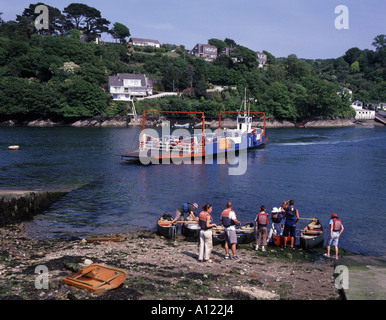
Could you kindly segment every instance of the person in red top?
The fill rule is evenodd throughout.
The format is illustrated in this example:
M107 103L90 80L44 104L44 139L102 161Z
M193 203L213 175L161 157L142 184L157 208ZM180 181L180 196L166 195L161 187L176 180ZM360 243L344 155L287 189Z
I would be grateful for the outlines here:
M262 251L266 251L265 247L267 244L267 228L269 220L268 215L265 211L265 207L264 205L260 207L260 211L257 216L255 220L255 224L257 231L258 236L257 237L256 245L255 250L258 250L262 239Z

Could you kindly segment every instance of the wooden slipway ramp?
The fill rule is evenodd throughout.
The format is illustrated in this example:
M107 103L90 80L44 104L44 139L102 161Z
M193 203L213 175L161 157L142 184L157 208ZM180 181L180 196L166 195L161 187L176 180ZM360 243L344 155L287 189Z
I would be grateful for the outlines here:
M72 190L24 190L0 189L0 226L2 226L15 222L29 219L36 215L41 213L49 208L54 203L71 191Z

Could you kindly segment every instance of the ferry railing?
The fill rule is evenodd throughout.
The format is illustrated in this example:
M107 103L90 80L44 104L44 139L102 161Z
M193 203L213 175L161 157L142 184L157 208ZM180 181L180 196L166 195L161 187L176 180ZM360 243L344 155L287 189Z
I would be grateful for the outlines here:
M146 120L158 113L182 114L188 114L195 118L196 119L202 122L202 138L200 142L199 142L197 146L193 145L190 146L191 150L190 151L191 154L198 153L199 150L201 150L202 154L205 155L205 117L204 112L193 112L177 111L173 111L151 110L145 110L143 114L143 132L145 132L145 124ZM145 115L152 113L154 113L152 115L148 116ZM201 118L200 118L195 115L201 115ZM197 148L201 145L200 149Z

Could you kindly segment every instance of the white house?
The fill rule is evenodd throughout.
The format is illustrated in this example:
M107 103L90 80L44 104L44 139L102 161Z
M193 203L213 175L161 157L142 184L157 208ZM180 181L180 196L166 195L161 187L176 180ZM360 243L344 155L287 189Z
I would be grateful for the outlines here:
M375 118L375 111L373 110L363 109L363 102L357 100L352 103L352 108L355 110L356 114L355 119L358 120L374 120Z
M259 64L258 68L263 68L264 66L267 62L267 54L266 54L262 52L256 52L257 56L257 60Z
M358 100L354 101L352 104L352 108L353 106L354 110L361 110L363 107L363 102Z
M377 110L386 110L386 102L383 102L379 103L376 107Z
M117 74L119 75L109 77L109 92L113 97L114 100L131 101L135 97L145 97L149 96L153 94L153 86L154 80L147 78L145 74Z
M129 40L129 44L131 45L138 46L142 46L144 47L149 46L155 48L160 48L160 44L158 40L149 39L137 38L130 38Z

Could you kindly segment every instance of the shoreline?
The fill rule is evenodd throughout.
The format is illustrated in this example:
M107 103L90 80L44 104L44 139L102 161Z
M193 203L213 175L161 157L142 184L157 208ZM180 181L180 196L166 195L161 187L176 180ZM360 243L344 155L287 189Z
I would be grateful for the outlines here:
M125 241L111 242L104 241L89 243L85 240L75 239L70 240L52 239L37 240L29 237L25 232L23 222L0 228L2 239L0 255L0 276L7 281L7 288L0 289L0 299L14 300L18 299L29 300L195 300L253 300L257 299L292 300L337 300L343 298L334 285L334 273L335 261L324 259L321 252L311 252L300 249L292 250L268 246L266 252L254 251L254 243L238 246L237 251L240 261L224 259L225 249L220 245L214 246L211 256L212 263L198 262L198 242L190 240L178 234L175 240L166 239L151 231L146 230L121 234ZM87 291L64 284L61 279L65 276L76 273L76 269L83 268L90 262L103 264L127 270L129 275L120 287L100 295L94 295ZM36 277L35 270L37 266L46 266L49 273L49 289L44 290L33 287ZM256 291L260 294L255 297Z
M61 121L56 122L50 119L40 119L21 121L9 119L0 123L0 127L107 127L117 128L142 126L142 116L135 118L131 116L95 116L95 117L67 122ZM346 127L380 127L384 126L383 124L374 120L356 120L353 118L339 118L337 119L316 119L302 122L300 127L309 128L323 128ZM266 129L275 128L295 128L300 125L287 121L281 121L274 119L266 119ZM230 128L235 126L236 120L224 119L221 126ZM218 128L218 120L214 119L208 118L207 124L209 128L214 129ZM152 126L160 125L163 118L158 119L160 120L147 121L147 125ZM253 125L257 125L262 122L253 122ZM199 128L200 124L194 127ZM172 122L176 119L170 119Z

